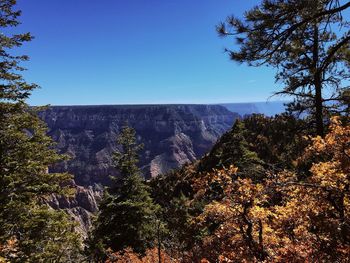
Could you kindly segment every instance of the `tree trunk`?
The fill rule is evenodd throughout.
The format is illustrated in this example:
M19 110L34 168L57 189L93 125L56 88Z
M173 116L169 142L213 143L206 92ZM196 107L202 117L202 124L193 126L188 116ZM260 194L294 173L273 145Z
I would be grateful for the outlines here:
M316 74L315 79L315 111L316 129L317 135L321 136L322 137L324 136L324 132L323 115L323 110L322 91L322 85L320 76L317 76L320 74Z
M324 135L323 114L323 109L322 88L322 76L318 69L319 59L319 28L317 23L315 23L314 27L314 31L313 56L313 74L314 80L315 96L314 101L315 113L316 131L317 135L321 136L322 138Z

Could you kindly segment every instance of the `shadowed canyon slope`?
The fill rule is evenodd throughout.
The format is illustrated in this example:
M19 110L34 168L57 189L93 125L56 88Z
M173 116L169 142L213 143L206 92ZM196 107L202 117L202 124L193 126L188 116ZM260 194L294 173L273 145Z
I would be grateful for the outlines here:
M138 141L144 144L144 148L140 155L140 163L144 176L148 178L181 166L186 163L194 161L207 153L222 134L232 127L234 120L240 116L221 106L211 105L149 105L115 106L53 106L40 114L48 126L48 133L56 141L59 152L70 156L70 160L51 168L50 171L68 172L75 176L73 184L77 191L75 197L67 199L63 198L53 198L51 206L65 208L68 212L79 224L82 234L86 235L91 222L91 213L97 212L98 202L101 198L102 185L109 185L109 176L117 173L112 167L112 153L117 148L116 139L122 126L127 123L136 130Z
M199 158L209 151L212 146L221 135L230 128L238 115L229 111L224 107L216 105L135 105L131 106L125 105L108 105L104 106L52 106L40 115L49 126L49 134L57 143L57 147L61 153L67 153L72 159L52 169L58 171L67 171L75 176L75 182L79 185L86 186L98 184L108 184L109 175L117 173L112 168L111 154L117 147L115 141L121 127L126 123L135 129L139 142L144 144L144 149L140 154L140 165L146 177L154 176L193 161Z

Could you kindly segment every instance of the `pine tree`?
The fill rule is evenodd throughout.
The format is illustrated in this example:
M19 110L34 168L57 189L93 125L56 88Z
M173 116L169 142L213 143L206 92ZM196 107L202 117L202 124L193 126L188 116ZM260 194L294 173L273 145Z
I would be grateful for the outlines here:
M201 171L209 171L213 168L218 168L229 167L233 162L239 169L238 175L258 179L263 176L264 172L263 166L264 162L259 157L252 149L253 148L246 138L253 132L246 128L246 123L249 118L243 120L236 120L231 130L222 136L217 145L215 145L209 154L201 160L199 166ZM257 128L259 123L257 118L265 119L259 115L254 115L250 118L255 118Z
M52 194L68 194L71 190L61 186L71 180L71 176L67 174L48 173L49 166L63 159L53 149L53 142L46 134L46 128L43 122L38 118L37 111L27 105L25 101L29 96L31 91L38 87L34 84L27 84L20 73L25 69L20 66L21 61L29 60L27 56L12 55L11 50L32 39L30 33L13 35L7 35L1 32L0 37L0 184L0 260L15 262L74 262L79 255L79 236L73 232L74 226L64 211L55 210L49 207L48 203ZM0 28L4 30L19 25L18 18L22 12L13 10L17 1L11 0L5 0L0 2Z
M232 59L239 62L246 62L250 65L255 66L266 64L277 68L276 80L281 82L286 86L283 90L276 93L294 97L296 101L290 105L291 110L296 111L300 113L306 111L312 115L317 134L322 136L324 132L324 123L325 113L335 111L334 102L340 101L342 86L350 74L348 66L350 45L350 38L349 23L345 19L342 12L350 7L350 1L343 4L339 1L327 0L284 0L280 1L270 0L263 0L261 4L245 13L244 20L229 17L226 23L219 25L217 29L221 36L235 36L239 47L238 51L227 50ZM330 102L334 107L329 107Z
M155 246L154 242L157 234L157 222L156 215L159 208L154 204L150 194L150 190L141 176L140 170L137 166L138 160L138 151L143 147L137 143L135 136L135 132L131 127L124 126L117 140L117 144L121 146L121 150L117 150L114 154L114 164L120 173L120 177L112 177L113 185L106 190L103 200L100 206L100 212L96 221L91 237L90 248L96 259L104 258L107 250L110 249L114 252L129 248L138 253L144 253L146 249Z

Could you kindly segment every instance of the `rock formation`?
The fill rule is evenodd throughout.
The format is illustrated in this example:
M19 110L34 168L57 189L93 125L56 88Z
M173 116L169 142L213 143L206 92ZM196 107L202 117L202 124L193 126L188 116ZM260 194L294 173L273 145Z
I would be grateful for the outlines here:
M53 200L54 206L68 208L73 217L77 218L84 227L90 224L89 214L98 211L96 202L100 197L102 185L108 185L110 175L115 175L116 171L112 167L112 160L111 156L116 147L116 138L121 127L127 124L136 130L138 141L144 144L144 148L140 155L140 166L146 178L152 177L191 162L201 157L208 152L219 137L231 127L238 115L219 105L143 105L121 106L105 105L107 106L52 106L40 114L43 119L47 124L49 129L48 133L57 143L58 152L69 155L71 159L49 169L53 171L66 171L73 174L77 193L75 198L67 200Z

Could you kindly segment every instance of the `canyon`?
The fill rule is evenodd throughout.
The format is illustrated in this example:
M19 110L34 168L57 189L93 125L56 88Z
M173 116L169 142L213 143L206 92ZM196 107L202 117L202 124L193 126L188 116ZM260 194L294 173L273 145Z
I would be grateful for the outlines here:
M232 112L220 105L103 105L101 106L52 106L40 113L40 117L47 123L48 133L56 143L56 147L59 153L68 155L69 159L50 168L50 172L67 172L73 175L74 179L72 184L76 189L76 195L72 198L54 198L51 205L55 208L65 208L80 225L82 233L86 233L91 221L91 214L96 213L98 205L104 187L110 183L110 176L119 174L113 167L112 153L117 149L116 139L122 126L127 125L135 129L138 142L143 144L144 148L140 153L140 161L139 165L146 179L162 174L198 159L208 152L222 134L231 128L234 122L241 115Z

